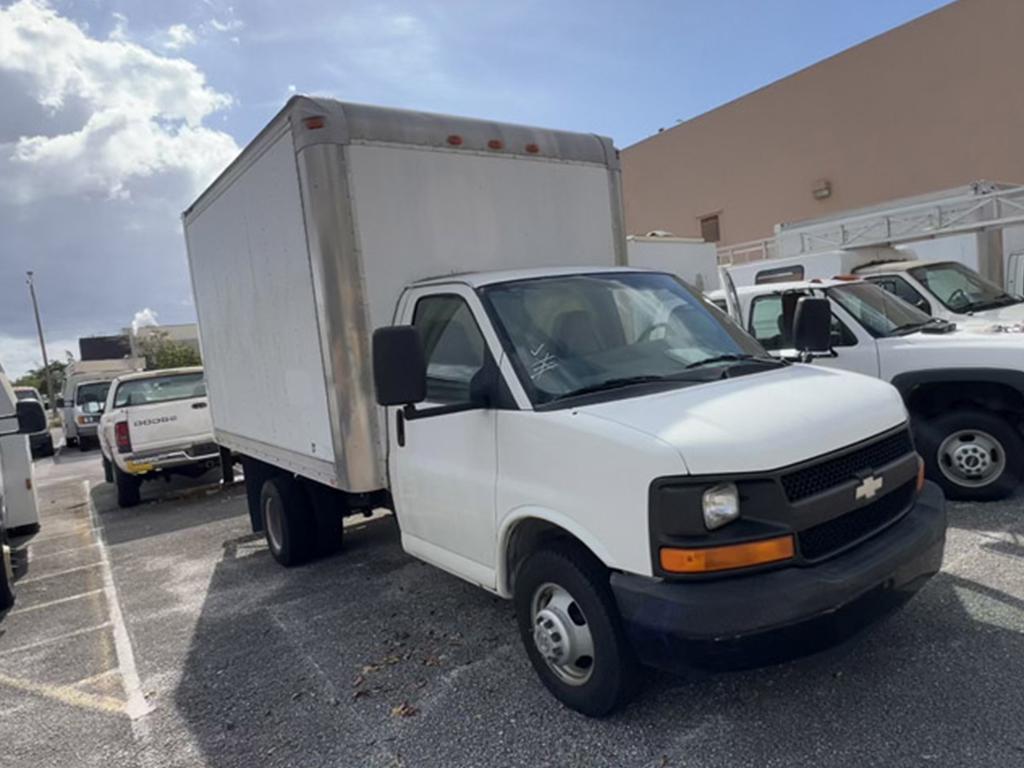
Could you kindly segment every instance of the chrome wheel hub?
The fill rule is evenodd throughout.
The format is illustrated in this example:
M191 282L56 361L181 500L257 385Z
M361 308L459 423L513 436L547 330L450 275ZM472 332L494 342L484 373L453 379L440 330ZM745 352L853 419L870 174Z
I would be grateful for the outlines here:
M8 586L8 588L12 588L14 580L13 561L10 547L4 543L0 548L3 552L0 552L0 559L2 559L2 565Z
M281 514L272 498L267 498L264 508L264 521L271 544L274 550L278 552L281 550L283 537L282 532L282 525Z
M581 685L589 680L593 670L594 658L593 638L587 620L578 604L569 592L557 584L545 583L536 590L532 602L533 640L537 650L550 668L560 679L571 685Z
M990 434L977 430L960 430L948 436L941 444L938 451L939 466L944 475L953 482L966 487L982 487L996 480L1002 473L1006 465L1005 453L1000 442Z

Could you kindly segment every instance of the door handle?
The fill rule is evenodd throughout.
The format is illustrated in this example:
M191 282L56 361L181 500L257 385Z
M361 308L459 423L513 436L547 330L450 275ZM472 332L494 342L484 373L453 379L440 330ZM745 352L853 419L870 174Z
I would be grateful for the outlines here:
M200 409L208 407L206 402L199 402L192 404L191 408L196 409Z

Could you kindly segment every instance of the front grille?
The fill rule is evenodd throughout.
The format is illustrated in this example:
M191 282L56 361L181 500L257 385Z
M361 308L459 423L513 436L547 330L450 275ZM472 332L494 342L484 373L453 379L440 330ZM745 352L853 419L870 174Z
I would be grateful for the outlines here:
M909 431L903 430L844 455L803 468L782 476L781 481L789 502L795 502L823 492L843 483L856 479L858 474L867 470L874 470L892 462L912 451L913 447Z
M189 448L187 452L190 456L195 457L204 456L216 453L219 451L219 446L213 442L206 442L208 443L195 444Z
M800 532L798 536L801 553L806 560L818 560L836 553L876 532L899 518L909 506L913 498L916 482L912 480L875 501L855 510L823 523Z

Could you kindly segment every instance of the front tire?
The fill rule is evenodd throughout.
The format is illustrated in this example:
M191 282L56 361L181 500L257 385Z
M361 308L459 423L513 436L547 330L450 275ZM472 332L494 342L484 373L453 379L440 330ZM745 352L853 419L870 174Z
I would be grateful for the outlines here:
M141 500L141 478L124 472L115 465L113 471L117 494L117 502L119 507L124 508L129 508L138 505Z
M314 555L316 547L316 520L309 497L301 483L291 476L280 475L264 481L260 495L260 507L265 535L271 554L278 563L286 567L293 567L306 562Z
M519 568L515 579L514 594L515 611L523 644L534 668L549 691L566 706L591 717L606 716L625 704L634 692L639 681L640 670L622 629L619 614L610 590L607 570L586 551L567 543L552 545L529 555Z
M966 409L948 412L917 423L915 431L917 441L925 461L927 476L941 486L947 498L962 500L992 500L1004 498L1015 490L1020 481L1024 459L1024 440L1012 425L996 414L980 409Z
M8 544L6 530L0 525L0 562L0 598L0 611L5 611L11 608L15 602L15 597L13 589L14 575L11 549Z

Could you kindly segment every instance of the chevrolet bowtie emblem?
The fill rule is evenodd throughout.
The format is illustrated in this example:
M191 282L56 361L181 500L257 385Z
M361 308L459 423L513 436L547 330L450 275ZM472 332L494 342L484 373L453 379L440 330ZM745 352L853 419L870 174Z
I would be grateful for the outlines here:
M883 479L872 475L865 478L862 481L855 489L855 500L872 499L882 487L884 483Z

